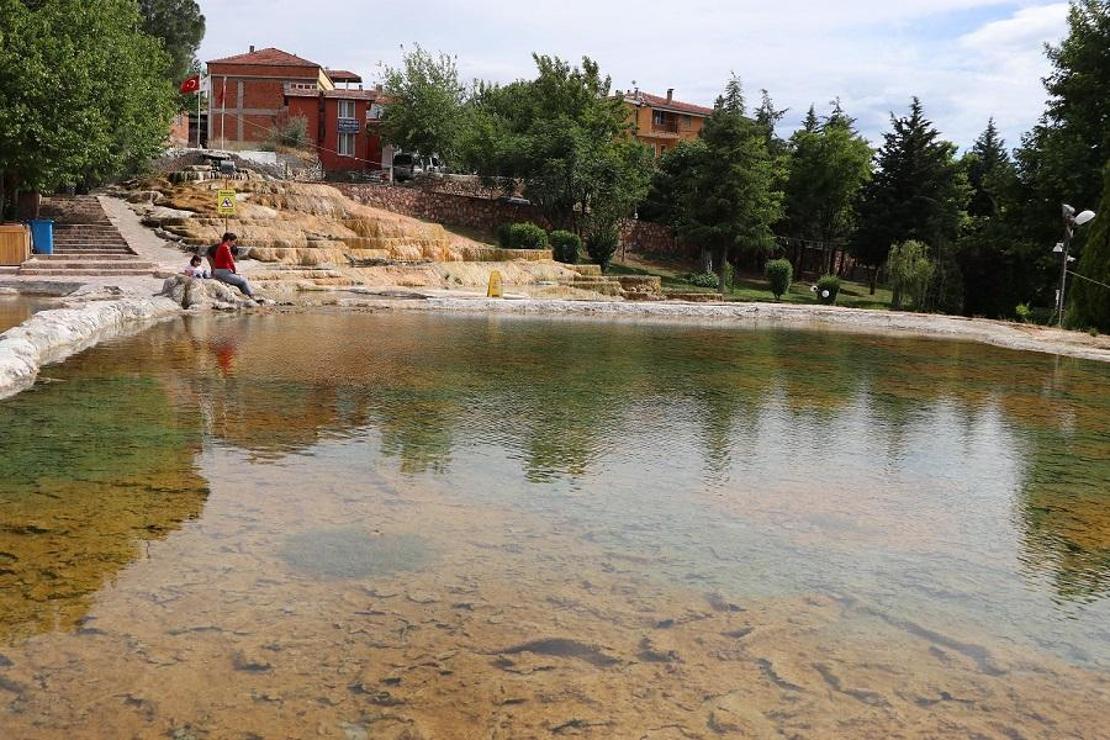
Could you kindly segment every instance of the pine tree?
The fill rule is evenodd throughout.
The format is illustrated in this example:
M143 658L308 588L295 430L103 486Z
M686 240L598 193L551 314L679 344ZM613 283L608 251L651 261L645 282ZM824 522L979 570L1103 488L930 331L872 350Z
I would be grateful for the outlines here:
M776 109L768 91L764 88L761 92L761 103L755 112L755 121L765 133L768 149L774 156L780 156L786 152L786 142L777 134L776 129L783 117L788 113L790 109Z
M1080 327L1094 327L1103 332L1110 332L1110 286L1110 252L1110 161L1104 167L1103 196L1096 217L1087 227L1090 231L1075 270L1082 278L1072 276L1070 294L1072 305L1071 323Z
M987 127L975 142L969 154L965 158L967 178L971 191L971 196L968 206L968 215L974 218L997 218L1000 214L1002 203L1002 197L1014 174L1013 165L993 118L989 119Z
M820 128L820 123L815 110L815 106L811 104L803 121L802 126L802 130L809 133L815 132Z
M967 197L966 178L955 161L955 145L939 139L939 133L926 117L920 100L914 97L907 117L892 117L892 130L884 134L884 143L876 157L877 168L873 178L864 190L860 211L860 226L852 246L853 253L860 262L873 268L872 289L876 270L885 263L891 245L910 240L922 241L929 245L938 264L938 304L951 309L950 290L954 280L946 258L962 224Z
M832 272L832 243L847 238L854 227L856 217L855 208L861 186L870 178L872 151L868 142L852 128L850 119L838 107L823 125L819 123L812 105L802 128L795 132L790 141L792 165L786 187L786 228L792 236L822 242L826 247L821 272ZM794 261L797 271L801 270L800 257L796 254Z
M767 252L775 245L771 227L780 217L782 193L776 189L775 158L768 152L764 128L744 115L743 96L739 78L733 75L702 130L701 139L704 144L696 172L681 197L682 218L680 233L686 240L710 250L716 255L721 291L725 288L725 266L730 257L740 252Z
M1033 289L1029 276L1031 263L1035 258L1022 240L1017 239L1009 218L1016 185L1016 171L992 118L986 128L960 163L967 177L970 193L967 222L958 243L957 257L964 284L964 314L993 317L1010 317L1018 304L1029 301Z

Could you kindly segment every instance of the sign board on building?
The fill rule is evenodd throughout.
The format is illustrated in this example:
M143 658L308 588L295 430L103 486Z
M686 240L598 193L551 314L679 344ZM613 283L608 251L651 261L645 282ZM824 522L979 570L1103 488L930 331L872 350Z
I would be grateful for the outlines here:
M231 189L222 189L217 191L217 210L219 215L224 216L234 216L236 208L236 191Z
M359 133L361 129L360 124L357 118L338 118L338 133L351 133L355 134Z

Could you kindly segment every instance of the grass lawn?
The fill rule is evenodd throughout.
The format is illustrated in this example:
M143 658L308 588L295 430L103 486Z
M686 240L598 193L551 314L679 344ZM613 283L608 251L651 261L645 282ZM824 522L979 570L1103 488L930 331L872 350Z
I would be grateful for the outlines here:
M611 264L609 272L613 274L627 274L656 275L661 277L664 291L700 293L715 293L713 290L690 285L684 279L694 268L688 263L651 260L647 260L637 256L628 256L625 262ZM877 287L875 295L870 295L868 284L844 280L836 305L859 308L878 309L890 309L891 291L881 286ZM725 296L726 300L749 302L775 302L767 281L759 276L735 275L731 292ZM814 304L818 302L808 282L795 281L787 294L782 297L781 303Z

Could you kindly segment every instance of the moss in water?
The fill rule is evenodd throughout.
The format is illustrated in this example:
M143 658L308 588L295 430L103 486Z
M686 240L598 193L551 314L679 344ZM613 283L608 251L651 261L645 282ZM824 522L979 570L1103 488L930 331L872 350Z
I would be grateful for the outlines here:
M358 528L341 528L308 531L289 537L280 550L280 557L295 570L314 576L329 578L362 578L391 575L397 572L423 569L431 559L431 552L423 539L412 534L374 536Z

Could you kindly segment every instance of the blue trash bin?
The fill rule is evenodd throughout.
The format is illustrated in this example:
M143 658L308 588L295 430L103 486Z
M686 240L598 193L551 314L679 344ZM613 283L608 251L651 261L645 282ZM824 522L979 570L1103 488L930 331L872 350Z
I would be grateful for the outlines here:
M40 254L52 254L53 250L53 221L50 219L34 219L29 222L32 235L33 248L35 253Z

